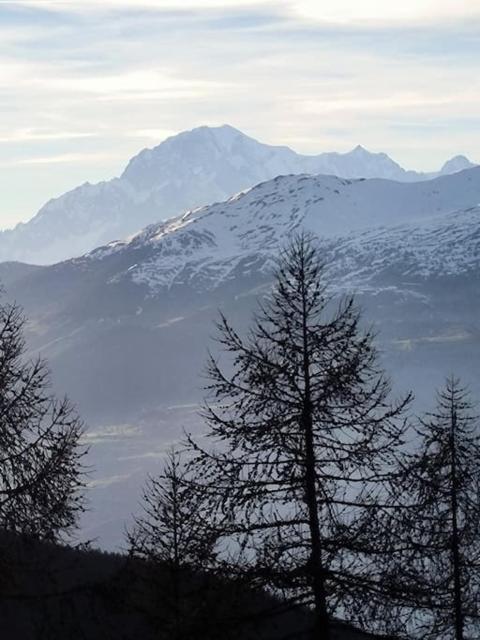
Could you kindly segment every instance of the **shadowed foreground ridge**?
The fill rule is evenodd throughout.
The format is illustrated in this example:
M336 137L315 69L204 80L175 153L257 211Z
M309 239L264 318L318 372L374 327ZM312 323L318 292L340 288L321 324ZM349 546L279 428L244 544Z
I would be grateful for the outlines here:
M130 560L124 555L107 553L88 548L73 548L4 534L0 534L0 559L2 570L0 585L0 615L3 637L21 640L99 639L146 640L173 636L161 632L156 624L160 616L168 614L159 602L153 607L150 593L143 592L143 602L138 599L137 585L149 568L140 562ZM213 587L215 600L206 611L217 619L217 628L199 629L194 638L257 638L261 639L302 638L309 619L307 612L283 613L266 621L260 622L254 611L263 610L266 602L272 602L272 612L277 604L264 594L248 594L227 581ZM376 637L361 632L343 623L333 623L332 640L363 640ZM7 572L13 558L16 568L14 575ZM150 615L146 615L148 607L152 607Z

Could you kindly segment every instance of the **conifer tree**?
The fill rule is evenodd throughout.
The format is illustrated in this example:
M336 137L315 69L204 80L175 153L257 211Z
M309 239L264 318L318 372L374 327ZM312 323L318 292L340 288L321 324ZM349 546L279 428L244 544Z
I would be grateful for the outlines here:
M404 507L401 521L392 525L391 530L396 532L397 552L391 565L397 567L396 589L404 601L397 613L406 620L406 631L412 636L442 640L453 637L457 640L476 638L480 636L480 441L479 422L474 414L468 391L456 377L450 377L443 388L438 392L436 409L419 420L416 437L417 445L404 466L404 475L402 480Z
M213 514L221 514L226 525L224 534L241 559L241 569L252 584L265 588L281 598L284 607L310 607L314 621L309 637L319 640L331 639L332 620L337 617L374 629L374 603L384 598L375 558L386 551L381 526L384 511L389 509L388 481L395 472L397 451L402 447L405 424L403 414L410 398L390 403L390 383L379 366L372 333L361 328L361 315L350 297L335 305L325 290L325 271L320 262L314 238L304 233L293 240L281 256L271 297L261 304L248 337L241 337L223 315L219 321L220 343L227 361L211 357L208 364L208 397L203 411L211 448L189 439L194 455L191 468Z
M56 541L76 527L78 516L83 510L84 469L82 460L86 450L81 444L83 425L68 399L58 400L50 391L50 375L46 363L40 359L30 362L25 359L25 342L23 336L24 319L21 311L15 304L0 304L0 529L17 534L23 534Z
M149 478L143 493L142 513L135 518L134 527L127 533L130 557L143 562L143 574L136 573L137 594L135 599L161 637L185 640L192 638L216 638L212 625L215 608L213 596L215 584L210 578L215 564L217 535L214 528L208 527L208 521L193 486L190 482L179 453L173 450L168 454L163 470L158 476Z

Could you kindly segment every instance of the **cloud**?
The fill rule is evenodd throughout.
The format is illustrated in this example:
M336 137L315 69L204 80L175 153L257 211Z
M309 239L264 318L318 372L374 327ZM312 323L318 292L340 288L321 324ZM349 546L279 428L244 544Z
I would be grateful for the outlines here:
M99 13L146 9L159 12L203 12L216 10L221 12L251 10L268 10L272 12L302 19L342 23L361 22L385 23L428 22L453 19L457 20L480 16L480 8L478 0L404 0L400 2L387 2L383 0L338 0L331 2L325 0L180 0L104 0L20 0L3 0L3 4L62 12L89 13Z
M119 158L118 154L112 153L65 153L65 154L46 156L37 156L7 160L0 162L0 167L19 167L28 165L71 164L90 164L94 163L101 164L108 160Z
M435 169L450 155L463 152L478 161L480 96L480 77L478 73L480 2L468 0L403 0L400 4L377 0L230 0L97 0L0 2L0 153L2 200L0 218L31 215L47 198L86 180L93 182L116 175L141 146L153 146L171 134L203 124L231 124L266 143L289 144L304 153L349 149L359 143L374 150L385 151L410 169ZM420 125L434 121L436 129Z
M296 0L289 3L289 10L300 17L323 21L329 21L345 23L357 22L386 23L424 22L440 21L450 19L457 20L474 16L480 16L480 8L478 0L405 0L398 2L387 2L383 0L336 0L332 2L324 2L317 0Z
M410 92L394 91L389 95L366 97L348 95L332 96L320 102L313 100L304 102L302 107L305 113L318 114L338 113L348 111L356 113L372 112L376 114L383 113L399 113L409 109L440 109L457 105L460 99L464 105L469 105L475 111L478 106L478 95L473 92L463 94L461 98L455 95L440 93L434 93L426 91Z
M53 73L48 77L31 78L30 82L53 91L92 94L92 95L109 99L131 97L135 100L141 100L142 97L160 99L196 98L215 89L228 88L228 83L192 78L176 78L160 69L136 69L114 74L104 74L86 73L74 75L70 74L57 74Z
M138 10L147 9L164 12L171 11L180 12L213 10L217 9L226 10L234 10L278 5L282 6L285 2L273 0L181 0L181 3L175 0L104 0L100 2L96 0L2 0L2 4L64 12L72 11L77 13L90 12L103 13L107 11Z
M27 89L30 93L49 94L63 98L72 95L84 95L86 99L132 99L137 101L154 99L159 100L195 99L216 90L226 90L235 86L225 79L219 80L189 77L182 72L181 76L169 69L157 68L150 63L147 67L143 67L144 61L140 65L134 60L129 64L130 68L121 69L114 73L105 73L102 68L98 69L93 61L85 60L81 63L67 60L59 62L30 60L24 61L0 57L0 89Z
M114 484L123 483L129 480L135 473L140 470L137 469L129 473L113 475L108 477L100 478L86 482L87 487L91 489L100 488L104 488L109 487Z
M166 456L166 451L160 451L158 452L154 451L149 451L149 452L118 457L119 462L141 459L164 459Z
M176 131L167 129L139 129L126 132L124 135L128 137L148 139L157 142L165 139L171 136L175 135Z
M0 131L0 143L22 143L40 141L71 140L95 137L96 134L92 132L66 131L53 131L26 129L18 129L20 130L6 131Z

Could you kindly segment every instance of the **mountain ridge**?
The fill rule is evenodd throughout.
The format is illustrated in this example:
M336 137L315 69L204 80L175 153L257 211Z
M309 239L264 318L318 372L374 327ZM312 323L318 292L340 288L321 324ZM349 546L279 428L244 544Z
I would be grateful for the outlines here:
M161 223L153 224L125 241L117 241L96 249L77 261L100 261L115 253L133 251L152 251L154 258L139 264L130 264L124 276L145 283L155 291L185 278L188 260L198 266L226 261L233 268L235 262L251 253L275 252L290 234L301 225L309 228L324 240L351 236L366 229L395 228L411 224L422 224L441 215L453 216L452 211L463 211L480 199L480 169L472 169L450 176L410 185L378 179L366 180L350 180L329 176L282 176L258 185L221 203L217 203L196 209ZM175 251L170 247L164 250L162 244L178 243L178 253L187 256L175 261Z
M379 177L409 182L431 178L433 174L420 174L405 170L383 153L371 153L359 146L347 153L325 153L314 156L304 156L284 146L264 145L227 124L220 127L201 127L172 136L152 149L144 149L130 160L120 177L94 184L88 182L46 203L30 221L0 233L0 261L16 260L38 264L49 264L84 253L101 244L130 235L150 224L190 209L220 201L263 181L285 174L328 174L346 178ZM444 172L472 165L466 158L460 160L456 157L444 165Z

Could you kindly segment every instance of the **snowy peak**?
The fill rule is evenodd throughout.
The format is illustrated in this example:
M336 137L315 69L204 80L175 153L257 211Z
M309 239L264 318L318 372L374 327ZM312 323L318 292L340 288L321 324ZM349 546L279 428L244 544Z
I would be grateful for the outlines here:
M280 175L320 174L337 176L342 179L379 178L408 182L424 180L440 174L420 174L405 170L384 153L372 153L360 146L347 153L324 153L314 156L301 155L284 146L274 146L261 143L228 125L217 127L203 126L171 137L152 149L146 149L131 159L121 176L98 184L87 183L47 203L32 220L6 232L0 232L0 261L15 260L37 264L48 264L85 253L116 238L124 238L151 224L196 207L226 200L233 195ZM465 157L457 157L448 162L442 170L443 174L456 172L472 165Z
M205 190L209 187L213 196L210 200L228 197L238 191L281 173L300 172L295 164L296 154L285 147L273 147L260 143L227 124L220 127L211 127L203 126L169 138L153 149L145 149L130 161L121 177L137 188L159 191L167 187L166 179L173 183L172 188L177 184L203 180ZM209 199L202 198L193 202L189 206L199 206L208 203Z
M357 145L356 147L349 152L348 153L351 157L355 157L364 158L369 156L372 155L368 150L361 145ZM389 157L385 154L378 154L376 155L380 155L383 157Z
M353 150L345 153L324 153L316 157L312 157L310 165L305 168L311 173L320 173L337 175L342 177L357 178L381 178L402 181L411 181L410 172L406 172L400 165L395 162L385 153L374 153L369 151L361 145L357 145Z
M455 173L463 170L472 168L476 166L467 158L463 155L458 155L445 162L440 171L441 175L447 175Z
M355 148L345 154L338 154L341 156L368 162L375 160L379 163L383 163L384 167L394 167L396 170L403 171L405 170L397 163L390 158L386 153L380 152L371 152L361 145L357 145ZM327 157L333 154L323 154L323 157ZM379 175L374 177L380 177Z

